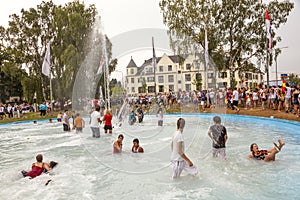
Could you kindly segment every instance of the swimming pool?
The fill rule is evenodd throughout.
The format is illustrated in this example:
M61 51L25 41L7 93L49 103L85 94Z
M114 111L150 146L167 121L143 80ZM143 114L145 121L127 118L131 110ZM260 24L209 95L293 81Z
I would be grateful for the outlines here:
M88 125L88 119L85 119L87 125L82 134L68 133L62 132L62 123L54 123L40 122L36 125L28 123L1 126L0 160L0 199L159 199L295 199L300 196L300 148L299 123L282 120L243 116L229 115L220 115L228 132L227 161L211 158L211 142L206 132L212 123L213 114L174 114L164 116L164 127L157 127L157 118L153 115L146 115L143 123L130 126L126 122L120 127L115 126L112 136L104 135L101 128L101 138L97 139L91 137L91 132ZM186 118L186 126L184 130L186 153L198 168L200 173L197 177L187 176L184 172L179 180L171 180L170 153L170 140L176 128L176 121L179 117ZM263 149L273 147L272 142L281 137L287 144L278 155L276 162L266 163L247 159L250 144L255 142ZM21 169L30 169L37 153L42 153L45 161L55 160L59 163L53 175L42 175L32 180L22 177L20 173ZM112 155L112 144L119 133L125 136L123 144L124 153L117 155ZM132 139L136 137L140 139L140 144L145 150L145 154L131 154ZM52 179L48 186L44 186L45 181Z

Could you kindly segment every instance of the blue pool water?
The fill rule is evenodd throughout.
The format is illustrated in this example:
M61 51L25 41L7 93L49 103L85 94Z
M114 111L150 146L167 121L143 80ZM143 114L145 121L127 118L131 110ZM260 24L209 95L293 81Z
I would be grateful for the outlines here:
M0 157L0 199L126 199L284 199L297 199L300 195L300 148L299 123L291 121L253 117L221 114L222 124L226 126L228 132L227 161L211 158L211 142L206 132L212 123L213 114L174 114L164 116L164 127L158 127L156 115L146 115L143 123L131 126L125 121L121 127L115 126L112 136L104 135L101 128L101 139L92 138L87 118L85 118L86 126L82 134L62 132L62 123L54 123L50 124L45 121L39 121L36 126L32 122L15 124L8 124L0 126ZM184 130L186 153L197 167L200 173L197 177L188 176L183 172L182 177L177 180L171 180L170 153L170 144L171 138L176 128L176 120L180 117L186 118L186 126ZM278 141L279 137L283 139L286 143L275 162L266 163L248 159L250 143L256 142L262 149L273 148L272 142ZM24 169L29 170L37 153L42 153L45 161L56 160L59 164L51 175L45 174L33 179L22 178L20 171ZM117 155L112 155L112 144L119 134L124 134L124 153ZM130 152L133 138L139 137L141 146L145 149L145 154L134 154ZM48 186L44 186L45 181L52 179Z

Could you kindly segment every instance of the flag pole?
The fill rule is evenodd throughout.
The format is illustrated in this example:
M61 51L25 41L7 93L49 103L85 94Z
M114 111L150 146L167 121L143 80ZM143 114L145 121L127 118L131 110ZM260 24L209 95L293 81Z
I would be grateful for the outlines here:
M51 71L49 75L50 83L50 99L51 111L51 115L53 112L53 95L52 86L52 82Z
M154 90L155 98L157 97L156 86L156 56L154 46L154 37L152 37L152 43L153 51L153 55L152 62L154 70Z

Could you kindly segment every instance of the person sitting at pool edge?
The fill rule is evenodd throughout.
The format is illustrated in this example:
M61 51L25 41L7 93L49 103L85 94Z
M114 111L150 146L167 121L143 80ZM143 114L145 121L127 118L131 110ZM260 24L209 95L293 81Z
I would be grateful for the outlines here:
M53 167L50 167L50 164L42 162L43 160L43 156L40 154L39 153L36 157L36 162L32 164L32 170L28 172L27 172L24 170L21 171L21 172L24 177L29 176L32 178L36 178L34 177L41 175L44 170L46 170L48 173L57 163L53 161L52 160L51 166Z
M281 140L282 139L278 139L279 145L278 145L275 143L273 143L275 147L269 150L260 150L258 149L258 145L255 143L251 144L250 149L251 153L252 152L249 156L249 158L254 158L258 160L262 160L266 162L273 161L275 161L275 155L279 152L280 152L282 148L285 144L286 143Z
M139 141L136 137L133 141L132 152L135 153L144 153L144 151L142 147L140 146L139 145Z
M113 147L113 151L114 155L116 153L121 153L122 151L122 142L124 138L124 137L121 133L118 137L118 139L114 142Z

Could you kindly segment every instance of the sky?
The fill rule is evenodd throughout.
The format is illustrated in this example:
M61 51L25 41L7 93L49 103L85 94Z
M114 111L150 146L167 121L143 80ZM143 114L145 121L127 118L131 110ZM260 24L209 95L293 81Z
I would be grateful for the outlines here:
M125 68L129 62L132 56L135 61L139 67L145 59L151 58L152 54L151 47L152 45L151 36L155 35L155 47L157 47L156 55L161 57L163 53L171 54L166 44L168 38L165 32L167 28L163 23L162 14L159 7L159 0L85 0L84 4L95 4L101 16L103 29L104 33L110 38L113 44L113 51L115 50L114 56L119 59L119 64L116 70L121 71L118 76L125 76ZM283 73L293 73L300 74L300 55L299 51L300 41L300 28L299 24L300 14L300 0L291 0L295 6L288 18L288 22L279 29L278 33L282 36L282 40L277 47L288 47L282 49L282 53L278 57L277 61L278 65L278 74ZM27 9L31 7L35 7L43 1L39 0L28 0L24 1L18 0L1 0L0 17L0 25L7 27L9 19L9 15L14 13L19 14L22 8ZM270 69L270 78L275 80L275 63ZM52 0L57 4L64 4L71 0ZM146 33L144 37L141 37L141 33ZM126 50L126 46L130 46Z

